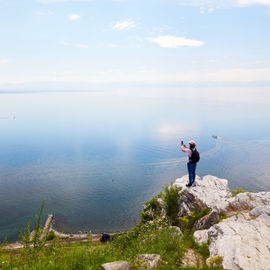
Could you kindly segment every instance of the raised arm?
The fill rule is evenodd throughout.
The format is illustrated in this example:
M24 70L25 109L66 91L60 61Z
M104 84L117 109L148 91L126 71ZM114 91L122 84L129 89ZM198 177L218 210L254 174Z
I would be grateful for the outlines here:
M186 144L181 145L183 144L180 144L181 150L184 152L188 151L186 149L190 148L185 145Z

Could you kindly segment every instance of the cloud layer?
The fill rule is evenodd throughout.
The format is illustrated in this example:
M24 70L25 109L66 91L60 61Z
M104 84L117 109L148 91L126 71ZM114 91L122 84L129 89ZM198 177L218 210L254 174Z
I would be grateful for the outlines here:
M228 8L241 7L245 7L253 5L257 5L270 6L270 0L182 0L178 1L179 6L180 5L187 6L191 6L209 8Z
M160 47L167 48L174 48L188 46L195 47L199 47L204 45L205 44L203 41L193 40L183 37L180 37L168 35L166 36L159 36L155 38L148 38L147 40L154 43L158 44Z
M68 14L68 19L72 21L74 21L80 19L80 15L78 14L70 14L69 16Z
M122 21L118 21L113 24L112 28L117 31L125 31L135 27L136 26L135 22L131 19L127 19L129 20Z

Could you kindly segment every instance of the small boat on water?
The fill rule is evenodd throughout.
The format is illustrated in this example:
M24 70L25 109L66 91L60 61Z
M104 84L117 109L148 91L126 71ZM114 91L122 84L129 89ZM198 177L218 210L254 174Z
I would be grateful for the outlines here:
M217 139L218 139L218 136L216 135L212 135L212 138Z

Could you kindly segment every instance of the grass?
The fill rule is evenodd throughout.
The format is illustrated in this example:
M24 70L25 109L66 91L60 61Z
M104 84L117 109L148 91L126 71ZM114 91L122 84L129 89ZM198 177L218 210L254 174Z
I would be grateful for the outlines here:
M209 257L209 250L207 244L200 245L195 242L192 233L192 227L197 220L209 212L209 209L204 209L199 212L195 212L189 217L181 218L183 235L177 234L171 226L177 222L177 213L178 205L177 201L179 188L165 186L164 192L147 202L141 214L141 222L135 225L129 232L121 233L113 236L111 241L104 243L89 241L85 242L67 243L60 243L55 234L51 232L47 233L45 237L41 238L42 232L40 222L44 205L43 201L39 214L35 219L35 232L32 238L30 236L30 222L21 236L24 249L13 251L5 251L0 249L0 270L10 269L17 270L21 269L28 270L72 270L101 269L101 265L108 262L123 260L129 261L137 269L146 269L144 264L137 260L138 254L159 254L161 258L158 269L194 269L215 270L222 268L219 266L209 266L204 265L200 268L189 267L185 268L181 266L184 255L188 249L193 249L195 254L199 254L205 259ZM162 198L168 216L161 216L161 207L158 202L158 198ZM49 239L50 245L44 246Z

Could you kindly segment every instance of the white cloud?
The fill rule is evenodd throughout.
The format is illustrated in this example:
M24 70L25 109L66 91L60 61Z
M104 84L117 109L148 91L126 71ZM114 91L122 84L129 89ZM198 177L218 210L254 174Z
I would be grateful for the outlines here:
M241 7L245 7L253 5L257 5L270 6L270 0L179 0L176 2L180 5L184 6L188 6L201 7L200 11L201 13L205 13L204 9L208 9L208 13L211 13L213 8L216 9L230 8Z
M88 49L90 47L86 44L80 43L75 43L74 46L77 47L85 49Z
M200 7L200 12L201 14L205 14L205 9L202 7Z
M188 46L198 47L204 45L205 43L201 41L193 40L184 37L180 37L168 35L166 36L159 36L155 38L148 38L147 40L154 43L158 44L160 47L167 48L174 48Z
M270 0L237 0L237 4L240 6L246 6L255 5L259 5L270 6Z
M116 48L118 46L116 44L112 43L108 43L107 42L106 47L112 48Z
M208 14L212 14L210 13L214 12L215 9L212 7L213 8L208 8L206 11L204 7L200 7L200 12L201 14L205 14L207 11Z
M55 15L55 13L51 11L36 11L35 14L41 16L50 16Z
M0 64L2 65L7 64L11 61L8 59L0 59Z
M43 3L59 3L74 2L89 2L94 0L36 0L36 2Z
M128 30L135 27L136 25L134 21L131 19L127 19L129 20L122 21L118 21L113 24L112 28L117 31L123 31Z
M119 83L124 86L126 82L131 88L134 84L134 91L128 91L126 87L120 88L117 90L128 96L137 95L137 87L136 83L140 83L141 95L156 95L157 88L156 85L161 85L163 90L164 85L172 85L172 89L175 89L175 94L182 98L184 96L178 92L181 87L181 83L185 84L198 86L199 84L206 85L210 84L215 85L216 82L219 87L224 84L229 83L232 87L234 83L237 88L238 83L246 85L243 89L248 88L254 90L254 86L258 82L264 82L269 85L270 81L270 66L269 68L239 69L222 69L185 71L169 70L153 70L153 72L141 72L142 70L109 69L105 70L82 70L70 69L69 72L58 72L53 70L41 71L32 71L23 69L15 71L2 68L0 75L0 89L29 89L29 87L36 90L44 89L45 82L52 89L60 89L81 88L77 86L83 85L87 89L92 89L93 85L99 85L102 90L106 81L106 88L112 83ZM262 101L269 103L270 94L269 87L263 87L268 92L268 96L256 94L255 98L260 97ZM214 92L207 97L212 98L214 94L216 98L220 99L222 98L216 87L210 88ZM184 86L184 94L187 98L191 96L197 98L201 97L191 91L186 91ZM232 91L224 97L235 101L235 91ZM164 92L164 97L169 97L168 89L171 87L166 87L166 92ZM156 84L149 93L149 84ZM245 92L240 97L241 99L246 98ZM200 87L196 89L200 92Z
M86 44L82 43L70 43L65 41L61 41L60 44L64 46L78 47L79 48L87 49L90 47Z
M68 14L68 19L72 21L74 21L80 19L80 15L78 14L70 14L69 16Z
M178 4L184 6L191 6L205 8L207 9L212 8L230 8L236 6L236 1L238 0L178 0Z

